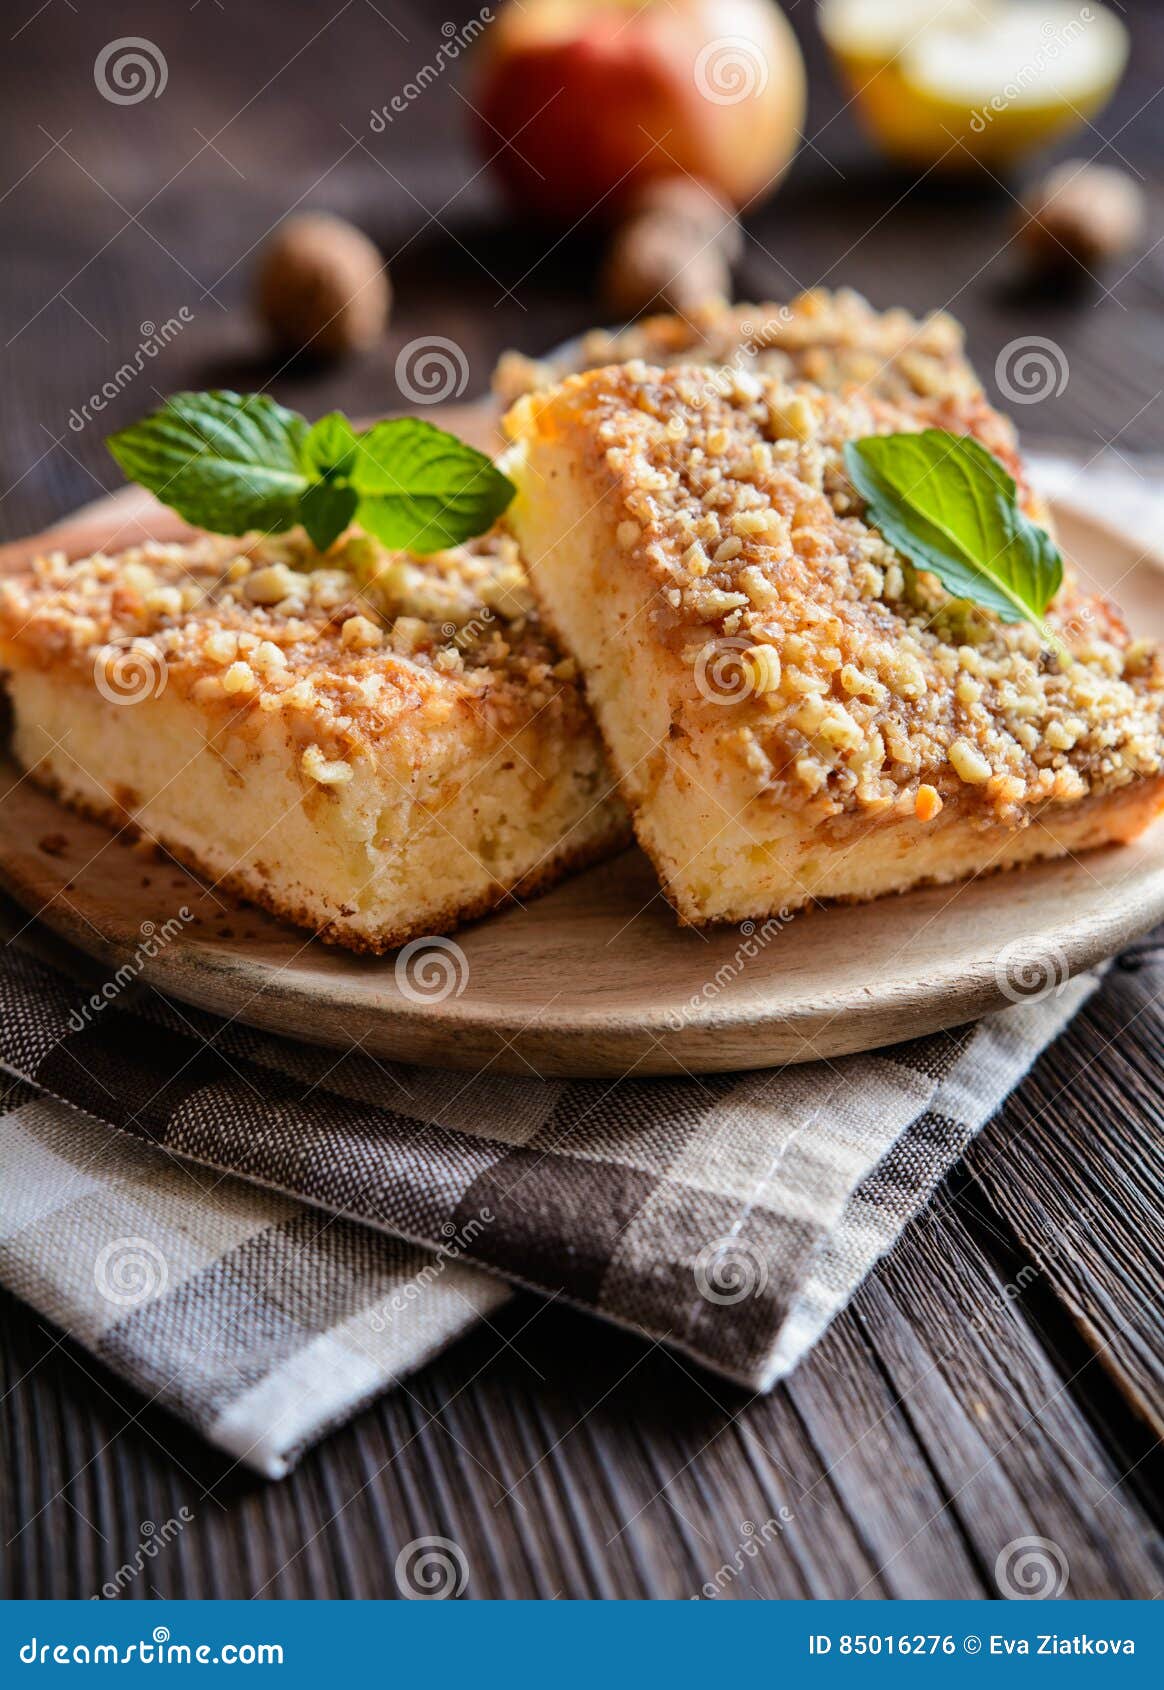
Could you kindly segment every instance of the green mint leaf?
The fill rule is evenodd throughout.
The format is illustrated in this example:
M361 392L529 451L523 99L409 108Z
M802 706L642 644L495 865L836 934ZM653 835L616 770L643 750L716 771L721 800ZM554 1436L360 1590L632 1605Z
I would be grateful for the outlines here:
M350 481L360 495L356 521L387 545L423 554L458 544L487 530L513 499L515 488L486 455L424 420L401 418L378 424L359 437L359 448Z
M353 520L360 499L349 479L358 454L359 438L348 419L337 410L323 417L311 427L302 443L300 455L303 471L311 479L299 502L300 520L317 550L326 551Z
M934 572L947 591L991 611L1010 624L1024 619L1038 626L1064 574L1060 554L1046 531L1030 520L1018 505L1016 484L1003 465L978 440L930 428L922 432L867 437L844 445L845 464L854 486L867 505L866 520L917 568Z
M301 448L308 431L305 420L264 395L243 396L227 391L175 394L150 416L110 437L109 450L130 479L139 482L190 523L219 533L236 534L252 529L279 533L299 521L299 502L308 482L300 463Z
M308 431L301 448L301 464L309 477L326 479L350 477L359 450L359 438L348 419L338 410L321 417Z
M298 517L315 547L321 552L326 552L353 520L359 503L359 496L351 486L325 480L310 484L299 500Z
M110 437L108 447L125 472L194 525L231 536L251 530L279 532L301 523L318 550L326 551L354 519L390 547L424 553L461 543L488 529L509 503L516 489L486 455L427 422L409 418L378 424L358 435L343 413L333 412L309 427L305 419L263 395L178 393L147 419Z

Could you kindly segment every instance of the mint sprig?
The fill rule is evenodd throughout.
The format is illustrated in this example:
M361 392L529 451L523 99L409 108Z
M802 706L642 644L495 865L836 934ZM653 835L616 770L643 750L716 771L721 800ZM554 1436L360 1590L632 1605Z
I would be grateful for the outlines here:
M920 569L931 571L954 597L968 600L1012 623L1026 619L1045 633L1041 619L1063 580L1062 558L1047 532L1027 517L1018 504L1016 483L1003 464L976 439L929 428L921 432L872 436L846 443L843 454L850 479L867 506L866 519L900 553Z
M353 521L391 547L425 553L461 543L488 529L513 498L514 487L485 454L424 420L402 417L359 432L337 411L313 424L265 396L217 391L175 394L150 416L110 437L106 444L123 470L191 524L219 533L281 532L301 523L318 550L326 550Z

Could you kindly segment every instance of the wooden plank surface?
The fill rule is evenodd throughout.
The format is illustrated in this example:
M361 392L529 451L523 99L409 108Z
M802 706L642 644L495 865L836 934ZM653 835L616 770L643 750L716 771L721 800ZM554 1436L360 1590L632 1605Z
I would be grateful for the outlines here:
M470 1596L691 1596L712 1580L722 1599L811 1595L996 1595L998 1554L1025 1535L1053 1539L1067 1565L1069 1596L1160 1595L1164 1587L1160 1509L1162 1196L1160 952L1146 943L1124 962L971 1149L964 1164L792 1380L759 1401L575 1313L523 1298L331 1437L281 1486L242 1474L8 1298L0 1299L0 1506L4 1594L82 1596L96 1593L166 1520L193 1517L126 1589L126 1595L392 1596L395 1555L416 1536L448 1535L466 1551ZM395 356L435 322L465 350L472 395L507 342L536 352L592 321L594 251L580 234L547 255L544 236L499 227L491 191L463 139L463 109L449 83L430 89L399 128L372 138L365 117L430 56L444 15L420 4L342 7L328 25L304 5L182 9L150 21L172 65L164 98L114 110L93 96L92 62L103 43L144 27L127 3L104 0L61 22L50 8L10 42L0 229L6 259L0 393L0 538L17 539L116 484L101 436L152 403L154 386L263 385L304 410L381 411L399 403ZM779 296L819 281L859 285L878 303L956 309L989 382L999 348L1028 333L1054 336L1068 358L1067 386L1019 418L1028 437L1068 437L1091 452L1164 448L1161 265L1151 258L1103 294L1037 296L1017 285L1008 186L913 184L876 168L822 69L807 6L791 13L814 63L811 141L778 199L751 222L739 291ZM260 357L247 307L248 248L298 199L357 216L391 256L398 303L387 347L353 365L311 371ZM1148 0L1127 8L1137 45L1127 83L1098 128L1120 155L1151 178L1164 134L1164 32ZM135 349L145 322L162 322L186 303L194 320L94 424L70 428L70 416ZM1164 204L1156 179L1147 182L1158 237Z

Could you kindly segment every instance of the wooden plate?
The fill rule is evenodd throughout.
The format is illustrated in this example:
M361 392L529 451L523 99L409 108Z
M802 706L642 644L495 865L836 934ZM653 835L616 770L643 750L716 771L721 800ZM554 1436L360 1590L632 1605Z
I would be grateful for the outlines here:
M451 1067L572 1076L705 1072L794 1063L883 1045L960 1023L1029 992L1049 990L1164 919L1164 827L1133 845L862 905L815 910L786 921L699 934L678 929L644 857L633 851L536 899L395 957L371 960L331 949L249 907L235 905L168 861L158 864L96 824L77 819L30 785L5 754L0 771L0 883L54 931L114 968L127 961L159 989L209 1010L312 1042ZM1117 533L1067 506L1055 512L1062 542L1094 584L1116 592L1134 627L1164 638L1164 588L1158 564ZM69 551L160 528L160 514L136 492L89 511L53 535ZM28 554L24 546L0 558L10 566Z

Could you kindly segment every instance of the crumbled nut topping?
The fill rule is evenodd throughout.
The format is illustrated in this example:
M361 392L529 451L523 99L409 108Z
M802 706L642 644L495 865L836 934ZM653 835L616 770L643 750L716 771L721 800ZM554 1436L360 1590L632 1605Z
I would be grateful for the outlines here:
M494 388L508 405L524 394L554 385L569 373L637 359L652 364L736 365L753 373L808 381L833 392L858 384L882 397L900 400L958 393L969 398L982 390L965 356L961 326L943 312L918 320L902 309L877 312L855 291L814 289L786 304L729 305L714 300L684 315L651 316L616 333L598 329L578 340L565 358L537 361L515 353L505 353L495 373Z
M348 778L331 767L408 719L421 727L465 708L509 733L535 718L587 731L579 681L566 669L539 623L513 539L498 531L466 546L420 559L389 552L361 534L328 553L326 564L302 536L236 540L205 536L187 544L147 544L114 557L101 554L71 562L58 552L39 558L28 574L0 583L0 662L67 666L91 679L96 664L133 646L165 673L167 687L238 724L245 712L278 713L305 744L303 771L322 785Z
M895 806L926 821L951 801L984 820L1020 825L1045 801L1076 801L1160 772L1164 668L1155 647L1130 640L1116 607L1066 582L1046 620L1075 661L1060 660L1051 640L1027 623L1010 624L946 593L935 577L906 565L859 513L862 507L843 470L843 442L872 433L934 426L976 434L1007 460L1022 485L1020 465L998 436L999 419L980 396L947 393L902 407L855 392L845 399L769 377L737 376L712 395L698 367L660 371L636 362L571 378L555 394L523 400L508 425L518 436L547 410L607 486L606 510L618 536L633 521L642 537L613 567L642 570L648 578L653 629L687 671L708 642L727 637L746 655L753 683L726 701L679 680L672 695L673 732L711 734L750 771L757 796L828 815Z

